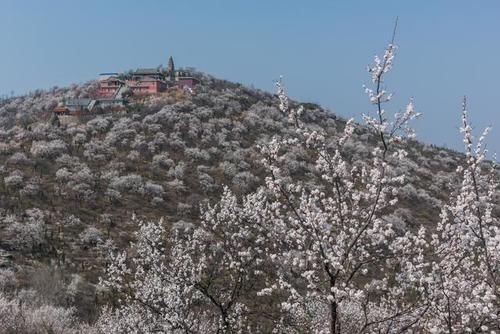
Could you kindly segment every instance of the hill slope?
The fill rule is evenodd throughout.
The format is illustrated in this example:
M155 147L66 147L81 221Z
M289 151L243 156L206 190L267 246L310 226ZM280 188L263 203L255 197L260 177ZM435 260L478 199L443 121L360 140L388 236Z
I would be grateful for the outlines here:
M78 277L81 287L77 305L81 317L89 319L94 316L94 292L86 282L95 284L102 271L108 250L127 246L137 228L131 220L132 215L153 220L163 217L172 226L198 223L200 204L217 201L225 184L237 194L246 194L261 185L265 174L258 145L267 143L273 135L286 136L294 134L295 128L278 109L279 102L277 96L199 74L202 83L193 94L176 91L135 101L123 112L104 111L100 114L84 115L62 126L51 121L50 109L62 98L83 97L93 90L94 83L42 92L1 102L0 110L0 249L4 267L13 269L23 285L33 287L40 293L48 294L57 304L72 305L65 296L52 296L40 280L46 283L54 278L65 289ZM384 218L402 230L425 224L432 226L438 220L441 205L448 197L455 182L454 171L463 161L463 155L447 150L412 142L408 146L409 158L397 167L405 175L408 182L399 195L402 199L397 212ZM345 125L345 121L312 104L308 104L304 119L309 128L323 128L333 140ZM298 147L287 154L286 170L289 176L316 183L316 170L307 151ZM361 163L368 157L377 140L373 133L360 126L347 146L351 160Z

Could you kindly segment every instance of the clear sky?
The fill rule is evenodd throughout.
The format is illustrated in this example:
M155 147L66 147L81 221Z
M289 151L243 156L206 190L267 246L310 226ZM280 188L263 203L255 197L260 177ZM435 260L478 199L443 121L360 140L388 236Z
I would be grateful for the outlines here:
M273 80L283 74L290 96L301 100L320 103L344 117L358 117L370 108L362 88L369 80L365 70L375 54L382 52L390 37L395 17L400 16L397 40L399 48L394 70L385 83L396 95L391 111L403 108L406 99L413 96L417 107L424 115L417 125L418 137L423 141L458 149L462 148L458 132L461 97L467 94L474 127L478 130L487 125L493 125L493 131L489 138L489 148L500 153L500 113L498 99L500 68L500 0L361 1L223 0L140 0L0 0L0 26L3 38L0 47L0 93L21 92L94 79L99 72L127 70L138 67L153 67L166 63L169 55L173 55L177 66L191 66L219 77L273 91Z

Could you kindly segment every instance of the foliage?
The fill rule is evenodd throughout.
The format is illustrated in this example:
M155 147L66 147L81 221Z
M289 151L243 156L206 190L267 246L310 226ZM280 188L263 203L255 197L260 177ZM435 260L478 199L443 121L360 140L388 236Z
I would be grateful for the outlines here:
M441 209L440 221L435 229L422 226L407 229L392 225L403 212L398 201L407 173L402 167L409 162L406 147L415 135L409 123L419 116L411 99L403 112L389 120L383 107L392 97L384 88L384 77L392 68L396 47L390 43L382 58L376 57L373 65L368 68L374 88L365 88L374 110L372 114L364 115L365 129L380 141L362 161L349 151L357 128L351 119L334 139L325 130L303 121L308 118L303 107L294 107L285 94L281 79L277 84L280 108L296 131L259 144L263 163L268 172L264 185L240 199L226 187L217 204L204 209L200 226L182 225L168 233L164 223L142 223L132 252L115 255L102 284L114 291L123 302L113 311L107 311L100 321L101 330L111 330L116 322L122 326L117 332L240 333L262 332L285 333L322 333L485 332L498 329L498 267L500 252L499 222L494 212L498 187L496 171L482 172L485 156L484 133L475 147L464 104L462 132L466 146L466 164L457 168L460 185ZM308 178L295 177L289 161L290 152L300 146L314 164ZM407 191L402 196L429 196L428 192ZM224 173L239 176L231 171L232 165L224 163ZM248 188L237 186L241 192L248 192ZM191 149L190 157L199 156Z

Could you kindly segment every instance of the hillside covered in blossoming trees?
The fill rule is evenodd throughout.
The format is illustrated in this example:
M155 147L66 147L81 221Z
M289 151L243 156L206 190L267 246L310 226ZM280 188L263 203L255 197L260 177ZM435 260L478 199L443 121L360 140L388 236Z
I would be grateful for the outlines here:
M389 111L400 109L390 104L390 76L396 48L391 44L369 69L365 124L355 124L314 104L288 100L281 80L275 95L197 73L200 84L192 91L176 90L135 100L122 111L105 110L76 116L67 122L54 118L50 111L63 99L86 97L96 88L93 82L2 100L0 106L0 333L483 333L499 332L500 240L498 174L484 151L483 137L475 138L469 125L466 100L463 111L456 110L463 123L464 153L418 143L414 137L410 122L418 116L412 101L393 117Z

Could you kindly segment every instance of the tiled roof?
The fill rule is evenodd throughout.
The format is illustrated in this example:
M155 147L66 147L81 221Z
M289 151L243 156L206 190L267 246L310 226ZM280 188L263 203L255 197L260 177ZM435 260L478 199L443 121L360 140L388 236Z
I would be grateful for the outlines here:
M139 68L132 74L139 75L148 75L155 74L153 75L161 74L161 72L156 68Z
M66 101L65 102L65 106L70 107L68 106L80 107L78 106L86 107L90 104L91 100L92 99L86 98L81 98L77 99L69 99Z
M53 111L58 113L62 112L66 112L68 109L64 106L58 106L54 108Z

